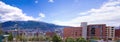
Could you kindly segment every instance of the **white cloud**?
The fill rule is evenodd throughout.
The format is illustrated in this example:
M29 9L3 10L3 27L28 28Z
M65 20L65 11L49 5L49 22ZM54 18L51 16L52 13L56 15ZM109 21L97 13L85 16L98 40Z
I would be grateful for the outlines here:
M62 21L56 20L52 22L58 25L69 26L78 26L80 24L69 21Z
M43 18L45 17L45 14L43 13L39 13L39 16Z
M35 3L38 3L38 0L35 0Z
M85 16L82 16L71 19L70 21L61 21L57 22L53 21L54 22L57 24L62 25L68 25L72 26L70 25L75 26L80 26L80 22L89 22L90 24L93 23L91 24L98 23L103 24L104 23L108 25L114 25L112 26L120 25L119 21L120 23L120 0L111 0L103 4L100 8L96 9L94 9L94 8L85 12L80 13ZM87 14L87 15L86 16L86 14Z
M27 16L24 12L23 14L22 10L16 7L11 6L4 3L0 1L0 21L4 22L5 21L23 21L34 20L38 21L40 19L36 18L35 18L31 16Z
M55 1L53 0L49 0L47 1L53 3Z

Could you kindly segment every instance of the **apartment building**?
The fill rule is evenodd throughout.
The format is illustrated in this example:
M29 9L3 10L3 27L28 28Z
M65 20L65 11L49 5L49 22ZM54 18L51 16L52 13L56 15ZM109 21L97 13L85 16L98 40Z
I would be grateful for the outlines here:
M67 27L63 29L63 35L64 39L68 38L69 37L74 38L78 38L82 36L82 27Z
M120 29L116 29L115 32L115 39L120 39Z
M106 24L93 24L87 25L87 22L82 22L81 25L81 27L67 27L63 29L63 35L64 39L68 37L76 38L81 37L85 38L86 39L90 39L94 38L108 40L109 39L110 40L114 40L115 36L115 28L112 26L106 26Z
M90 24L92 25L88 25L87 30L87 38L90 39L92 38L103 39L105 40L107 36L106 31L106 24Z
M112 26L107 26L106 28L107 32L106 32L108 40L114 40L115 36L115 28Z

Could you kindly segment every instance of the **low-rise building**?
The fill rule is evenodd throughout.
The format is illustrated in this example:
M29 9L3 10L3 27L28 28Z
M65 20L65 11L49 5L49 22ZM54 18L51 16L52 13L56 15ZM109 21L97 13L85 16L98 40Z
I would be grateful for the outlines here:
M78 37L82 37L86 39L87 38L87 39L93 39L93 38L97 38L97 39L110 40L111 39L111 40L114 40L115 37L115 28L113 26L106 26L106 24L90 24L90 25L87 25L87 23L86 22L83 22L81 23L81 27L66 27L63 29L63 37L65 39L69 37L71 37L71 38L78 38ZM85 35L86 35L86 36ZM86 38L85 37L86 37Z
M103 39L105 40L107 36L106 31L106 24L90 24L92 25L88 25L87 30L87 38L90 39L92 38Z
M45 36L46 35L48 37L52 37L57 34L54 33L56 32L46 32Z
M74 38L78 38L82 36L82 27L67 27L63 29L63 35L64 39L68 38L69 37Z
M120 39L120 29L116 29L115 32L115 37L116 39Z

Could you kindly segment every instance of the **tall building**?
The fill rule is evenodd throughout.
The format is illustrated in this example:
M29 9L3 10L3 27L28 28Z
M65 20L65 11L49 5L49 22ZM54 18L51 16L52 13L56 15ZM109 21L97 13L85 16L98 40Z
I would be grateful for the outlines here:
M82 32L82 36L85 40L87 37L87 22L81 22Z
M88 25L88 29L87 34L88 39L94 38L103 39L105 40L107 36L106 35L106 24L94 24L92 25Z
M114 40L115 36L115 28L112 26L108 26L106 27L107 33L107 38L110 40Z
M82 27L67 27L63 29L63 35L64 39L68 38L69 37L74 38L78 38L82 36Z

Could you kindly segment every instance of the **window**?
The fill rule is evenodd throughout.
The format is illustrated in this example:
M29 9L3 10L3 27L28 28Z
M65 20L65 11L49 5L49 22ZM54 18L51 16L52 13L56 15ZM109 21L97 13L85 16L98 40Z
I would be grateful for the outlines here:
M81 37L81 34L80 35Z
M77 36L77 32L75 32L76 37Z
M114 28L113 26L112 28Z
M112 35L114 34L112 33L111 33Z
M112 30L114 30L113 27Z
M95 28L91 28L91 35L94 36L95 34Z

